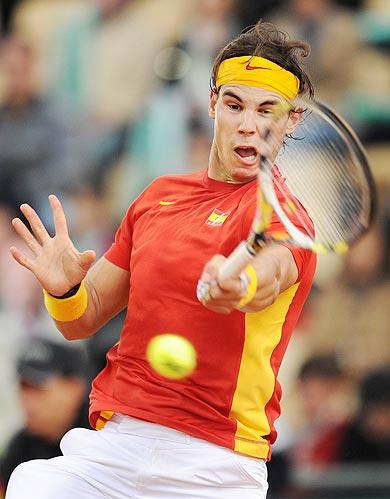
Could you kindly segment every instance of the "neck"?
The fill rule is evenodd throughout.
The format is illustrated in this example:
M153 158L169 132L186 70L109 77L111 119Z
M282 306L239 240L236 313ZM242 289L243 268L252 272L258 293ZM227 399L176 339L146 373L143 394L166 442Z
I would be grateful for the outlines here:
M210 152L209 159L208 173L208 177L215 180L232 184L245 184L252 181L254 178L242 179L235 179L231 174L230 170L224 166L219 155L218 150L214 141L213 141Z
M209 158L208 175L211 179L219 181L228 182L232 182L225 173L224 175L224 170L221 166L221 163L218 151L214 141L213 141L210 152Z

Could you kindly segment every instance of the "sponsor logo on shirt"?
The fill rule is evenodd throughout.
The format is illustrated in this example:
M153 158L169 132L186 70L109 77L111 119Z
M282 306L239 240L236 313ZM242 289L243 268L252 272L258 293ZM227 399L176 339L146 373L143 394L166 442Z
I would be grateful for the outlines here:
M209 216L205 223L209 225L215 226L219 226L223 224L230 213L231 212L223 212L215 208Z

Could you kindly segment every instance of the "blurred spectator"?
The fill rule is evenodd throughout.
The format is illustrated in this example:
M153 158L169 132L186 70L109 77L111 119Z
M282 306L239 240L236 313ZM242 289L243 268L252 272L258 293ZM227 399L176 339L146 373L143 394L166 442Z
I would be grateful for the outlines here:
M294 449L294 455L298 450L298 456L295 460L295 465L310 467L323 467L336 464L390 463L390 365L367 373L363 378L358 387L358 408L355 414L348 420L335 424L330 427L323 426L319 434L308 460L300 454L301 448ZM321 410L326 410L324 405ZM320 397L317 393L314 397Z
M310 305L310 315L312 320L305 325L305 344L309 350L335 352L338 357L343 359L343 365L353 376L358 377L363 373L390 362L389 335L390 313L389 301L390 291L390 217L389 190L384 188L380 190L379 212L376 220L371 228L353 248L345 255L344 266L340 273L318 290L312 297Z
M296 394L298 404L301 408L297 411L300 419L296 423L295 434L289 454L290 459L294 466L300 467L304 466L315 467L322 466L335 460L337 440L336 430L346 421L352 408L348 396L348 389L345 376L335 358L330 355L318 355L309 358L304 362L298 375L298 384ZM333 438L328 438L331 433Z
M0 107L0 203L9 205L15 212L23 201L30 203L44 216L42 205L49 193L54 192L60 195L73 185L77 177L75 143L71 125L67 120L63 110L45 96L39 93L37 84L35 59L30 47L20 38L15 35L4 40L0 48L0 65L5 77L5 87L3 101ZM80 165L81 159L77 159Z
M85 153L91 168L89 174L98 175L103 182L108 182L114 211L123 214L123 206L116 207L117 195L108 174L115 179L119 168L130 169L118 183L124 182L124 198L127 205L159 171L159 165L155 165L156 171L150 173L149 163L146 154L154 144L141 149L145 156L140 162L132 160L133 149L132 124L144 110L152 91L158 86L159 80L155 70L155 56L167 46L176 44L192 10L194 0L96 0L67 2L56 0L56 2L28 1L21 5L15 19L15 28L33 40L38 39L37 48L41 64L41 74L55 96L83 118ZM155 157L152 151L149 156Z
M390 103L388 98L390 91L390 13L388 0L365 0L363 9L356 15L356 23L361 38L366 45L353 66L353 84L346 96L345 107L348 111L348 116L364 141L372 143L388 143L390 135Z
M193 18L187 25L180 45L188 55L190 59L189 71L185 74L181 82L184 88L186 102L190 112L190 119L198 119L201 126L211 134L212 130L212 121L209 117L208 110L208 101L205 97L209 91L212 62L219 51L229 39L239 35L241 28L236 14L237 10L237 0L198 0Z
M48 71L56 92L70 105L82 110L96 122L106 125L121 124L134 119L156 83L153 62L155 55L165 46L176 42L191 7L191 0L166 0L162 2L158 0L90 0L86 2L79 2L79 7L53 34L51 53L47 52ZM152 24L158 18L158 28Z
M251 0L237 0L237 17L238 17L241 29L254 25L259 19L263 19L268 21L273 12L277 9L283 7L286 0L262 0L258 2Z
M44 340L36 340L27 346L25 351L19 359L17 365L21 402L25 420L24 427L12 437L0 460L0 487L5 487L14 468L21 463L33 459L41 458L45 459L61 455L59 444L63 435L72 427L88 427L88 410L85 374L87 370L87 358L84 351L69 345L55 343Z
M361 45L359 38L359 33L354 21L351 11L339 7L335 0L288 0L283 8L271 17L271 21L284 30L293 38L303 39L311 45L311 56L307 64L307 68L313 79L316 90L316 96L329 104L340 108L345 93L351 85L352 69L355 59L359 60Z
M338 461L345 463L360 463L369 462L373 463L386 462L390 463L390 364L389 366L368 373L361 382L359 391L360 405L358 412L351 422L344 427L343 434L339 441L339 452Z
M346 254L342 278L350 287L358 290L374 284L380 281L388 279L390 274L390 217L390 209L387 214L385 213L377 219L369 231L355 246L350 252Z

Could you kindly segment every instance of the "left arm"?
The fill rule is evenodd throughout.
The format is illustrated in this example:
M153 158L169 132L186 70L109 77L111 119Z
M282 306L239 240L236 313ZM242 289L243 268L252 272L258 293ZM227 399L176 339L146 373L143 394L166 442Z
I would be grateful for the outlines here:
M257 289L254 297L247 305L239 309L244 312L254 312L262 310L272 304L277 298L279 294L294 284L298 278L298 270L295 261L291 252L287 247L279 244L274 244L266 247L257 255L252 264L257 276ZM207 298L202 301L205 307L215 312L227 314L237 307L242 297L247 293L242 287L240 278L229 279L222 283L217 283L216 280L218 274L218 270L226 259L223 255L214 255L205 266L202 273L201 280L205 282L212 283Z

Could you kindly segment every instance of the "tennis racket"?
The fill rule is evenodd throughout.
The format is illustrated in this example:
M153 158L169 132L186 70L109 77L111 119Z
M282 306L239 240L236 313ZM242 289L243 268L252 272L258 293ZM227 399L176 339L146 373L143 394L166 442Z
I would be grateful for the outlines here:
M342 253L348 250L370 226L375 209L375 188L373 179L363 147L356 135L346 122L325 104L312 101L297 100L292 103L284 102L276 106L264 131L264 148L259 161L257 196L257 210L248 239L240 244L227 259L219 272L218 281L240 276L244 269L265 245L272 241L287 243L319 253L331 252ZM290 138L281 136L281 124L285 123L289 113L300 113L299 123ZM199 300L206 295L209 287L200 282L197 292ZM273 230L275 216L282 230Z

